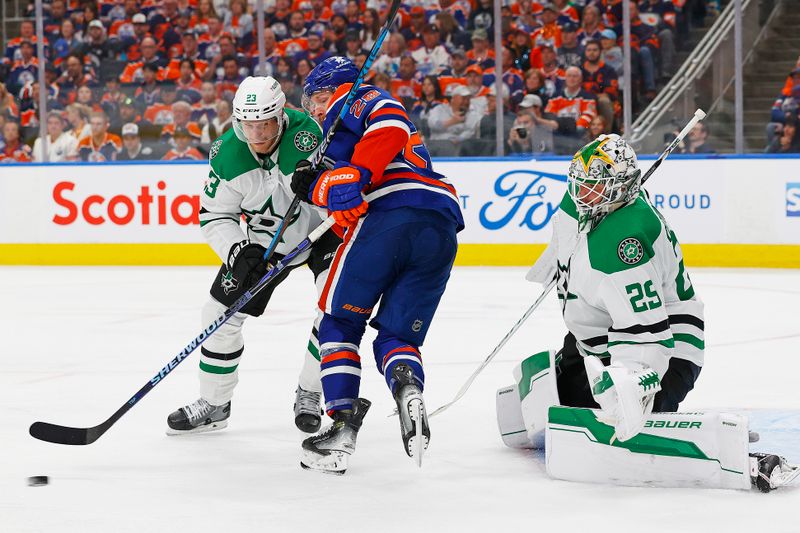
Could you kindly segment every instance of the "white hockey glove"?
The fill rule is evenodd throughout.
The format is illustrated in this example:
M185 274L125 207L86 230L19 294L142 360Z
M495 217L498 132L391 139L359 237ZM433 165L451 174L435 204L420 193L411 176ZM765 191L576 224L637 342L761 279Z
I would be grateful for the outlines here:
M647 366L641 365L635 369L614 362L606 368L598 358L591 356L583 358L594 398L601 407L601 413L598 420L614 427L617 441L628 441L643 429L645 420L652 412L655 394L661 390L660 378L657 372Z

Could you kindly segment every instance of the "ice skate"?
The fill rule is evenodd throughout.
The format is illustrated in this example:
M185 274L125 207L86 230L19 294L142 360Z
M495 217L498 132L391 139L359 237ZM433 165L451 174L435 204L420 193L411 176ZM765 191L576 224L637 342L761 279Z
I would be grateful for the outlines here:
M782 486L788 485L800 475L800 467L788 463L785 458L777 455L764 453L750 453L750 473L752 484L762 492L767 493Z
M430 434L423 396L419 386L415 383L412 369L404 363L398 363L392 373L392 378L398 382L394 393L394 397L397 404L401 428L401 433L406 453L415 460L416 464L421 467L422 463L422 457L429 444Z
M167 420L168 426L167 435L185 435L213 431L225 428L231 411L231 402L216 406L210 404L205 400L201 398L193 403L185 406L170 414Z
M366 414L371 404L367 399L359 398L354 405L354 409L337 411L333 414L334 422L320 434L305 439L302 444L301 466L305 469L326 473L340 475L344 474L348 466L348 458L355 450L357 435Z
M322 410L320 406L321 392L307 391L299 385L297 386L294 406L295 424L298 429L306 433L315 433L320 430Z

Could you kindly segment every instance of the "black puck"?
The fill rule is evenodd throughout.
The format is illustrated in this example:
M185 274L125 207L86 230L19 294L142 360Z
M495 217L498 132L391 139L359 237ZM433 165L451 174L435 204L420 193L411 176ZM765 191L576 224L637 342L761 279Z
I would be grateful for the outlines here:
M37 486L43 486L48 485L49 481L49 476L32 476L27 479L28 486L36 487Z

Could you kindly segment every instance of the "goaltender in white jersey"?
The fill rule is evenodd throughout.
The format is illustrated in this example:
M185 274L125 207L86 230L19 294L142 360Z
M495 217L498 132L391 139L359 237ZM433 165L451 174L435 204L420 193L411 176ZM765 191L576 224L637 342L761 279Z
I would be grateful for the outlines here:
M233 101L233 127L212 143L209 155L209 174L204 186L199 217L202 234L223 263L211 287L211 297L202 311L203 323L208 323L221 314L267 272L269 266L263 257L295 195L290 190L291 178L298 163L310 158L320 144L321 132L319 125L306 113L284 108L286 100L279 83L271 77L247 77L239 87ZM175 435L220 429L226 426L231 412L231 399L238 380L238 368L244 349L242 327L247 315L258 316L263 313L274 289L295 268L305 263L312 271L319 291L324 285L328 268L341 239L334 232L327 232L310 251L300 256L205 342L201 349L200 368L200 399L170 414L168 418L168 434ZM305 347L305 357L296 392L295 407L295 423L299 429L310 433L319 430L321 414L320 404L321 390L317 334L318 317ZM304 239L325 219L325 212L302 202L287 222L287 227L271 261L275 263ZM262 354L269 357L284 354Z
M798 472L777 455L748 454L749 436L746 417L722 413L676 413L679 404L693 387L703 364L704 340L703 306L691 283L676 235L640 189L641 175L634 150L617 135L602 135L575 154L569 170L568 190L553 221L553 235L548 249L532 270L534 281L548 282L556 275L558 295L568 333L562 350L535 353L515 368L516 385L500 389L497 394L498 421L505 444L516 447L545 447L548 473L553 477L577 481L612 482L629 485L694 486L748 489L752 482L765 492L787 482Z

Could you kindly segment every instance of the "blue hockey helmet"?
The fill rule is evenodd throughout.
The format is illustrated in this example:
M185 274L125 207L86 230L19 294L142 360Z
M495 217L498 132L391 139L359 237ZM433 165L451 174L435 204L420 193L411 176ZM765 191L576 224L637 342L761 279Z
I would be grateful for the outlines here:
M303 96L309 98L315 93L326 90L335 91L335 89L344 84L354 82L358 76L359 70L354 63L345 57L338 56L334 56L324 60L320 63L308 74L303 87Z

